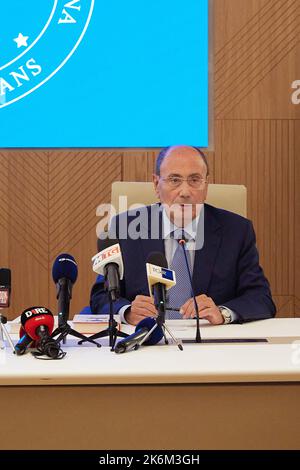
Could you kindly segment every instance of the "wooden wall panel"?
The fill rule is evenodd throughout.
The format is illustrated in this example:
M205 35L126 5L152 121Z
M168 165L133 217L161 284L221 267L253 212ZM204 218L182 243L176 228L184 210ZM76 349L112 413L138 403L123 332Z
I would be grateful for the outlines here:
M59 253L66 252L74 256L78 264L78 282L73 286L72 313L76 313L85 305L89 304L89 291L95 277L91 267L91 258L96 252L96 227L99 220L96 215L98 205L110 202L111 185L113 181L122 179L122 165L121 154L117 152L87 151L59 151L49 153L49 179L50 183L49 192L49 267L50 270L53 262ZM56 304L55 291L52 287L49 297L49 303L54 308Z
M1 175L0 196L1 226L1 242L0 265L4 267L10 267L12 271L12 284L13 284L10 315L14 317L20 314L25 307L45 303L48 299L49 272L48 267L48 214L47 156L47 152L15 152L4 152L0 153Z
M56 312L56 294L51 272L54 260L60 253L65 252L72 254L78 263L79 276L73 290L72 315L89 302L89 290L95 277L91 269L91 257L96 251L96 226L99 220L96 215L97 206L110 200L111 182L122 178L122 163L121 154L117 152L85 151L60 151L46 152L10 151L0 153L0 163L2 168L0 184L0 207L1 215L0 228L1 238L0 265L10 267L12 271L13 286L12 293L12 303L8 316L14 317L21 313L23 309L33 305L44 305Z
M214 124L214 148L207 153L212 182L245 184L248 189L248 213L255 226L261 262L269 279L280 316L300 315L300 157L300 105L291 104L292 82L300 78L300 0L214 0ZM150 181L158 149L106 150L1 151L0 156L0 241L0 265L12 267L13 275L13 294L10 316L14 317L31 304L47 305L56 312L55 290L51 275L52 262L63 251L72 253L79 265L79 277L74 289L72 315L88 302L89 292L94 279L89 260L95 252L96 226L99 220L96 216L97 205L110 200L110 185L114 180Z
M123 181L151 181L154 167L154 164L158 151L134 150L128 150L123 151Z
M267 117L272 118L295 117L298 112L289 99L290 87L292 81L296 79L295 72L299 71L299 62L297 63L295 53L299 45L300 20L299 22L300 6L299 0L290 0L240 1L235 10L233 0L215 0L215 7L216 22L215 35L215 113L217 119L226 118L234 118L239 119L247 117L263 118ZM248 9L248 20L239 23L239 16L243 17Z
M293 314L294 279L295 247L295 218L294 209L295 205L294 154L294 136L295 130L293 121L244 120L223 120L218 124L219 128L216 134L216 158L215 169L216 181L230 184L238 182L245 185L248 189L248 217L253 221L257 237L257 241L260 251L260 258L266 274L271 283L274 296L278 299L278 306L282 315ZM235 144L237 134L239 138L239 146Z
M257 0L237 2L233 0L215 0L215 26L214 33L215 55L215 78L214 83L215 105L215 168L216 182L233 182L246 184L248 191L248 213L255 226L261 262L270 281L279 316L289 316L299 312L299 269L297 264L299 231L297 219L297 208L299 213L298 192L297 156L300 150L300 142L297 136L300 108L291 103L291 83L300 77L299 17L300 11L300 0Z
M295 204L293 208L295 216L295 263L294 267L295 305L295 312L296 316L300 317L300 119L295 122L295 131L294 135L295 139L295 171L294 175L295 187Z

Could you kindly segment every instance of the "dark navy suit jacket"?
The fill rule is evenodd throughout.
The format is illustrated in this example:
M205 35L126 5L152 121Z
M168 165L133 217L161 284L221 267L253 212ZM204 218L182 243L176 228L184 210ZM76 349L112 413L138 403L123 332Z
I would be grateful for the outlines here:
M216 305L223 305L233 310L238 316L241 322L270 318L275 315L276 309L272 299L269 284L260 266L254 230L251 222L247 219L233 213L204 204L204 244L202 249L196 251L192 279L195 295L205 294L213 299ZM156 204L137 211L122 213L115 218L110 229L112 236L119 238L124 265L124 277L121 283L121 297L116 303L114 308L116 313L122 306L130 304L137 295L149 295L146 271L146 262L148 255L152 252L164 252L164 241L162 237L162 216L160 204ZM97 280L91 291L90 307L93 313L108 313L109 309L102 276L98 276ZM146 218L146 223L140 224L140 238L134 240L127 237L127 233L124 234L124 229L137 222L141 212ZM153 239L153 223L149 220L158 220L158 231Z

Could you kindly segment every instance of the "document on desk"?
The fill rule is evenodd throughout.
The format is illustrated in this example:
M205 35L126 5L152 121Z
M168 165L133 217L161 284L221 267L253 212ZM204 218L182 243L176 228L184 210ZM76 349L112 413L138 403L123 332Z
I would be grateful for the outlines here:
M205 320L201 320L200 325L201 339L202 339L201 343L210 343L214 344L218 343L222 344L243 343L267 343L268 339L263 335L253 335L249 333L241 335L241 325L213 325ZM192 342L196 334L196 321L194 320L173 320L167 321L168 326L176 338L180 339L184 342Z
M108 328L109 324L109 315L96 314L84 315L77 314L73 318L72 323L74 329L82 333L87 334L91 334L96 333ZM114 319L117 323L117 327L120 331L121 327L119 315L114 315Z

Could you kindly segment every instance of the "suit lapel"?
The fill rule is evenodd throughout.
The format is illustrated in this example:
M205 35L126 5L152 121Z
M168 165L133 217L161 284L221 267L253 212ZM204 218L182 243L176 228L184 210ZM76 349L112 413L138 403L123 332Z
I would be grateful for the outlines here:
M160 208L160 204L155 204L147 207L148 211L148 239L141 239L142 249L144 254L144 258L147 259L148 255L153 252L159 252L165 254L165 250L164 241L162 237L162 212Z
M195 255L193 274L192 278L195 295L199 295L207 292L210 282L214 266L221 241L222 233L221 226L213 215L211 206L204 204L204 244L202 250L196 250Z

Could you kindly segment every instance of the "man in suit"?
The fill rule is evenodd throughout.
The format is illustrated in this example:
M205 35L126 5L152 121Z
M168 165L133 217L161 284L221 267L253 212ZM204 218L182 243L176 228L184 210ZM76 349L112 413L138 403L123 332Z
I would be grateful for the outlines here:
M146 263L148 255L152 252L160 252L165 254L169 267L176 272L177 284L169 292L169 303L172 308L180 307L180 312L170 311L170 318L193 318L195 313L188 273L182 248L178 243L178 239L185 239L192 282L200 317L215 325L234 322L243 322L274 317L276 310L271 295L269 284L260 266L253 227L250 221L236 214L204 204L207 195L209 171L205 156L199 149L188 146L173 146L162 150L157 159L153 181L160 203L118 215L113 222L111 228L119 240L124 264L124 278L121 282L121 297L115 304L115 311L119 313L124 321L134 325L147 316L155 316L156 309L149 293L146 272ZM98 276L97 281L92 290L90 303L92 312L108 313L108 305L102 276Z

